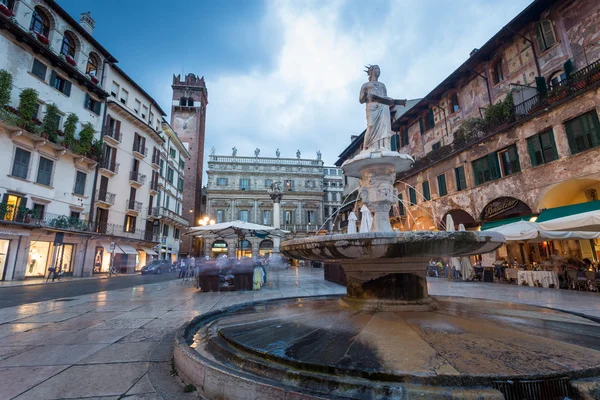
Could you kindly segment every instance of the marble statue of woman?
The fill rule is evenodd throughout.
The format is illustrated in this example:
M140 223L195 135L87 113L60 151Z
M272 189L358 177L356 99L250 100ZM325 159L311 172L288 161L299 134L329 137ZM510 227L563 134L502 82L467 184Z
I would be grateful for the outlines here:
M363 144L363 150L376 149L380 148L389 149L389 140L386 140L392 135L391 128L390 106L397 105L406 105L406 100L395 100L387 96L387 90L384 84L378 81L380 74L380 69L378 65L370 65L366 71L369 76L369 82L363 84L360 91L359 100L361 104L366 104L366 110L367 128Z

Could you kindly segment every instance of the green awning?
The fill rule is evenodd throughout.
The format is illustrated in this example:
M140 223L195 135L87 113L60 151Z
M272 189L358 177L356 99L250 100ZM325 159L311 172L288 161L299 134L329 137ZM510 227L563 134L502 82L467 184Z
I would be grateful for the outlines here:
M534 216L532 215L524 215L526 216L522 216L490 221L482 223L481 230L488 230L512 223L520 221L528 221Z
M600 200L588 202L553 208L547 209L543 209L540 214L536 222L543 222L582 213L593 211L600 210Z

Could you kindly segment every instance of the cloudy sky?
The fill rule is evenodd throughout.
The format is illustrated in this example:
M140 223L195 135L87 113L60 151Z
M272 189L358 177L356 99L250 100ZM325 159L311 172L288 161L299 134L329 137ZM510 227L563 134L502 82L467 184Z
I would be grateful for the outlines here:
M284 157L294 157L298 148L304 157L315 157L316 150L321 149L326 164L334 164L339 153L350 143L350 135L359 134L365 128L364 107L358 103L359 88L368 79L362 68L366 64L379 64L382 71L380 80L386 84L389 95L398 98L421 98L464 61L472 49L480 46L529 4L528 0L304 0L287 1L266 0L170 0L58 0L73 17L90 10L96 21L95 37L119 60L119 65L157 100L168 113L170 105L172 74L192 72L205 77L209 93L205 154L214 146L218 154L230 154L234 144L238 149L238 155L252 155L255 148L261 148L261 155L273 155L278 147Z

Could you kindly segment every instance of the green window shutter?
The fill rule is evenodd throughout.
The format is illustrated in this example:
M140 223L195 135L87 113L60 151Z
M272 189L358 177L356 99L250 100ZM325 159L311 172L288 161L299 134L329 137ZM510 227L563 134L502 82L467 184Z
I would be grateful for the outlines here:
M501 175L497 152L493 152L495 153L492 153L487 156L488 160L488 167L490 171L491 180L495 180L501 178Z
M419 119L419 123L420 133L423 134L424 134L425 130L424 129L423 119L421 116Z
M544 77L536 77L535 79L537 91L539 95L541 98L545 98L547 95L547 87L546 82Z
M428 117L429 121L428 127L429 129L433 128L435 124L434 113L432 108L429 108L428 113Z
M71 82L67 80L65 81L64 94L68 97L70 97L72 84L71 83Z
M558 159L557 151L556 146L554 140L554 135L552 130L548 130L539 134L539 143L541 143L541 150L540 150L543 154L543 158L545 163Z
M409 187L409 197L410 203L411 205L415 205L417 204L416 193L415 189L411 187L410 189Z
M593 111L585 115L586 118L587 116L589 128L593 147L600 146L600 122L596 111Z
M437 176L438 186L438 195L441 197L447 195L447 190L446 183L445 174L444 174Z
M472 164L474 175L475 185L478 185L482 183L480 178L481 170L481 161L483 160L474 160Z
M55 81L57 77L57 75L55 71L53 69L51 72L50 83L50 85L55 88Z
M574 66L572 60L570 59L566 61L563 66L564 72L567 78L570 77L574 70Z
M519 172L521 171L520 167L520 163L519 159L518 152L516 145L511 145L508 150L511 166L512 172L514 173Z
M424 181L422 184L422 190L424 199L427 201L431 200L430 190L429 183L428 181Z
M527 139L528 149L529 154L531 161L532 166L537 166L544 162L542 161L544 160L539 160L538 157L537 157L541 150L539 142L538 137L537 135L534 136Z
M405 127L403 130L403 141L402 145L405 146L409 144L409 138L408 131L408 127Z
M573 155L578 153L577 147L575 139L575 133L573 127L574 123L579 123L575 120L570 120L572 121L567 121L565 124L565 128L571 153Z
M392 135L390 142L392 151L396 151L399 149L398 138L398 133L396 133Z
M405 209L404 205L403 198L402 194L399 194L398 197L398 202L399 214L402 216L406 215L405 214Z

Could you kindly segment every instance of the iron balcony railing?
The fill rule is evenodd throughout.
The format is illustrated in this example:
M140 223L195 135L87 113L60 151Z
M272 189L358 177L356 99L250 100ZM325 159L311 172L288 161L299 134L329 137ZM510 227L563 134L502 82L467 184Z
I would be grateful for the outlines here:
M145 233L145 229L137 229L133 227L126 227L123 225L114 224L106 223L96 223L93 230L97 233L115 236L129 238L140 239L144 239Z
M120 164L108 159L107 160L103 160L100 164L100 168L107 170L115 174L117 174L119 170L119 166Z
M147 176L140 173L137 171L130 171L130 181L136 182L142 185L144 184Z
M117 131L115 127L106 127L103 133L105 137L107 137L111 138L115 141L120 143L122 139L122 134L118 131Z
M164 207L155 207L159 209L158 214L161 218L165 218L170 220L177 224L185 226L189 226L189 224L188 220L174 212Z
M49 213L45 213L39 221L39 224L44 227L64 230L75 231L88 231L89 227L88 222L80 218L69 216Z
M104 190L97 190L96 193L96 202L102 202L108 204L114 205L116 195L113 193L108 192Z
M135 201L134 199L128 199L127 202L127 210L130 211L141 212L142 208L142 202Z

